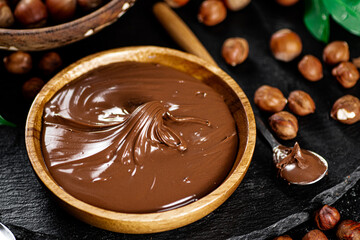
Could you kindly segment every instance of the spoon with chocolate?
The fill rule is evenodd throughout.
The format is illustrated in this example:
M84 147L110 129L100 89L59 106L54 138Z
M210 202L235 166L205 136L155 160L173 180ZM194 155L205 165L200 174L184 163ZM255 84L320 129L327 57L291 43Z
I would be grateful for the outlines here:
M295 143L294 147L287 147L279 143L268 130L265 125L260 118L256 116L256 124L259 131L260 131L272 148L273 152L273 161L275 165L279 172L279 175L290 183L300 185L307 185L315 183L322 179L326 174L328 170L328 163L323 157L316 153L312 151L301 149L298 143Z

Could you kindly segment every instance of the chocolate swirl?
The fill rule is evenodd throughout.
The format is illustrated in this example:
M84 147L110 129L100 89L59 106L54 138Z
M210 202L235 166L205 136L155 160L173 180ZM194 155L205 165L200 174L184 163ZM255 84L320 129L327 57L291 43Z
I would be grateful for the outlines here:
M176 208L197 200L217 187L225 179L231 168L236 155L238 142L235 123L222 97L211 88L188 74L160 65L128 62L105 66L96 70L65 86L45 105L43 117L42 142L42 151L45 162L52 176L59 185L70 194L83 201L105 209L124 212L156 212Z

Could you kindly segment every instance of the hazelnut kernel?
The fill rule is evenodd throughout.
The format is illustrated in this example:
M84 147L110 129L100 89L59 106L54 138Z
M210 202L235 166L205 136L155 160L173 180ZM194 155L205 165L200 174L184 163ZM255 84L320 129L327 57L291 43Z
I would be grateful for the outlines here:
M294 32L288 29L281 29L274 33L271 38L270 43L270 47L273 54L276 59L281 61L288 62L299 56L302 50L302 43L300 37Z
M323 58L324 62L330 65L334 65L341 62L348 61L349 61L349 56L350 56L348 43L344 41L333 41L326 46L323 51Z
M305 55L302 59L298 64L298 68L299 72L303 75L303 77L310 81L318 81L323 78L323 68L321 63L319 59L312 55Z
M339 240L356 240L360 239L360 223L352 220L343 220L338 226L336 234Z
M360 120L360 101L357 97L350 95L346 95L336 100L336 101L333 106L330 114L332 118L342 123L347 124L351 124L355 123Z
M324 233L317 229L315 229L310 231L301 239L304 240L326 240L328 239Z
M233 66L235 66L238 64L240 64L246 60L248 56L249 50L249 46L247 40L243 38L235 37L237 38L229 38L223 43L222 50L222 55L225 61L229 64Z
M61 57L60 57L58 53L54 52L49 52L45 54L44 54L42 58L40 59L39 64L39 68L43 73L45 75L50 75L54 73L61 67L62 63Z
M227 12L226 8L222 1L216 0L206 0L202 2L202 3L199 10L198 17L199 22L200 22L208 26L213 26L218 24L224 20L226 18Z
M272 129L276 134L278 137L284 140L289 140L294 138L297 136L298 128L298 122L296 118L293 114L290 113L285 111L281 111L270 116L269 120L269 124Z
M309 114L314 113L316 108L313 100L309 94L303 91L299 90L296 90L291 92L288 98L288 105L291 111L296 114L300 116L304 116Z
M40 0L21 0L16 6L14 13L15 19L22 25L29 28L41 27L45 25L47 20L48 15L47 13L47 9L44 3Z
M340 214L337 210L337 209L328 205L325 205L315 213L315 220L316 224L320 230L329 230L335 227L338 222L340 219Z
M277 3L283 6L291 6L298 2L300 0L276 0Z
M353 63L349 62L342 62L336 67L332 70L332 74L337 80L344 88L350 88L354 86L357 82L359 80L359 76L360 76L359 72Z
M273 239L274 240L292 240L292 238L290 236L286 235L282 236L280 236Z
M0 0L0 28L6 28L12 26L14 22L14 16L10 8L7 4L6 2L1 2Z
M190 1L188 0L165 0L165 1L169 6L173 8L177 8L181 7L185 5Z
M256 90L254 97L254 101L257 106L262 110L270 112L278 112L284 109L285 106L287 102L287 100L282 93L278 88L272 87L267 85L263 85Z
M41 79L37 77L32 77L34 78L31 78L23 84L22 89L23 96L27 99L32 100L40 91L44 85L44 81Z
M6 68L8 72L15 74L24 74L29 72L32 68L32 58L30 54L22 51L18 51L13 53L8 56L4 57L3 61L4 61L5 68Z
M242 9L246 7L251 1L252 0L224 0L224 2L227 8L232 11L237 11Z

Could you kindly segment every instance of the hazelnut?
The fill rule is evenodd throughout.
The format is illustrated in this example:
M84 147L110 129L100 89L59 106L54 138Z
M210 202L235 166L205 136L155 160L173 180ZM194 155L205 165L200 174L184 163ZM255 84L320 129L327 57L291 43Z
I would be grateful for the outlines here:
M339 212L335 208L328 205L324 205L322 208L315 213L315 220L316 224L320 230L329 230L335 227L339 220L340 220L340 216Z
M342 62L336 67L332 70L332 74L337 80L344 88L350 88L354 86L357 82L359 79L359 72L353 63L349 62Z
M313 230L312 230L307 233L302 239L303 240L326 240L328 239L324 233L317 229Z
M169 6L173 8L177 8L181 7L185 5L190 1L188 0L165 0L165 1Z
M286 235L282 236L280 236L273 239L274 240L292 240L292 238L290 236Z
M8 72L15 74L24 74L29 72L32 68L32 58L30 54L22 51L18 51L13 53L8 56L4 57L3 61L4 61L5 68L6 68Z
M273 131L275 132L278 137L284 140L294 139L297 135L298 129L298 122L296 118L293 114L290 113L285 111L281 111L272 115L269 119L269 124Z
M348 43L344 41L333 41L326 46L323 51L323 58L324 62L330 65L334 65L341 62L348 61L349 61L349 56L350 56Z
M360 57L356 57L358 58L354 58L352 62L357 68L360 68Z
M310 81L318 81L323 78L323 68L321 63L319 59L312 55L305 55L302 59L298 64L298 69L299 71L304 77L305 78Z
M360 101L358 98L351 95L346 95L336 100L331 110L331 114L330 114L332 118L342 123L347 124L351 124L355 123L360 120Z
M270 112L278 112L284 109L285 106L287 102L287 100L282 93L278 88L272 87L267 85L263 85L256 90L254 97L254 101L257 106L262 110Z
M314 102L310 95L303 91L300 90L296 90L291 92L288 98L288 105L291 111L296 114L300 116L304 116L315 112L316 107Z
M224 0L224 2L227 8L232 11L237 11L242 9L246 7L251 1L252 0Z
M10 8L5 1L0 1L0 28L6 28L12 26L14 22L14 17L12 12Z
M336 234L339 240L359 240L360 238L360 223L352 220L344 220L338 226Z
M223 43L222 50L222 55L225 61L229 64L233 66L235 66L238 64L240 64L246 60L248 56L249 50L249 46L247 40L243 38L235 37L237 38L229 38Z
M48 17L47 10L45 4L40 0L21 0L16 6L14 13L15 19L21 24L26 27L30 28L41 27L45 25Z
M200 22L208 26L213 26L220 23L221 22L226 18L227 13L226 8L222 1L216 0L206 0L202 2L202 3L199 10L198 17L199 22Z
M273 54L276 59L281 61L288 62L299 56L302 50L302 43L300 37L294 32L288 29L281 29L274 33L271 38L270 43L270 47Z
M61 67L62 63L61 57L60 57L58 53L54 52L49 52L45 54L44 54L39 63L39 68L43 73L45 75L50 75L54 73Z
M291 6L298 2L300 0L276 0L277 3L283 6Z
M52 19L57 22L65 22L69 20L75 15L76 7L76 0L46 0L46 6L50 14Z
M30 79L23 84L22 89L23 96L27 99L32 100L40 91L44 85L44 81L41 79L37 77L34 77Z

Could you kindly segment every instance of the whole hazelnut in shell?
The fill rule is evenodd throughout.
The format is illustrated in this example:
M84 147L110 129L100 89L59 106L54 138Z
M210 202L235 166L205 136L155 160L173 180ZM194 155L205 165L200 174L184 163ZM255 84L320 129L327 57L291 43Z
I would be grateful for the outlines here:
M336 234L339 240L359 240L360 238L360 223L352 220L343 220L338 226Z
M360 101L357 97L350 95L346 95L336 100L336 101L333 106L330 114L332 118L342 123L347 124L351 124L355 123L360 120Z
M310 231L301 239L304 240L326 240L328 239L324 233L317 229L315 229Z
M89 11L94 9L100 6L101 5L103 0L77 0L77 3L80 9L84 11Z
M303 75L303 77L310 81L318 81L322 79L323 77L323 68L321 63L319 59L312 55L305 55L302 59L298 64L298 68L299 72Z
M303 91L299 90L296 90L291 92L288 98L288 105L291 111L296 114L300 116L304 116L309 114L314 113L316 108L313 100L309 94Z
M266 85L263 85L256 90L254 97L254 101L257 106L262 110L270 112L278 112L284 109L285 106L287 102L287 100L284 96L282 92L277 88Z
M227 8L232 11L237 11L242 9L246 7L251 1L252 0L224 0L224 2Z
M71 19L75 15L76 7L76 0L46 0L46 5L52 19L57 22L65 22Z
M323 51L323 58L324 62L330 65L334 65L338 63L343 62L349 61L350 54L349 51L349 47L346 41L333 41L326 46Z
M198 17L199 22L200 22L208 26L213 26L218 24L224 20L226 18L227 12L226 8L223 2L218 0L206 0L202 2L202 3L199 10Z
M297 3L299 0L276 0L277 3L283 6L291 6Z
M269 124L272 129L276 134L278 137L284 140L289 140L294 138L297 136L298 128L298 122L296 118L293 114L290 113L285 111L281 111L272 115L269 119Z
M359 80L359 76L360 76L359 72L354 64L350 62L341 62L337 67L333 68L332 73L333 76L336 77L337 81L345 88L350 88L356 85L357 81Z
M3 61L4 61L5 68L6 68L8 72L15 74L24 74L29 72L32 68L32 58L30 54L26 52L20 51L18 51L13 53L8 56L4 57Z
M281 29L274 33L271 38L270 43L270 48L273 54L276 59L281 61L288 62L292 60L301 54L302 50L302 43L300 38L298 34L288 29Z
M325 205L315 213L315 220L317 227L321 230L329 230L335 227L338 222L339 222L340 218L340 214L337 210L337 209L328 205Z
M62 62L61 58L59 54L55 52L49 52L45 54L44 54L40 60L38 66L44 75L50 75L54 73L61 67L62 63Z
M233 66L240 64L246 60L248 56L249 50L249 46L247 40L243 38L237 37L233 38L229 38L223 43L222 50L222 55L225 61L229 64Z
M290 236L286 235L282 236L280 236L273 239L274 240L292 240L292 238Z
M14 16L11 10L11 9L5 1L0 1L0 28L5 28L9 27L13 25L15 20L14 21Z
M43 80L37 77L32 77L34 78L31 78L23 84L22 89L22 91L24 98L31 100L38 94L44 85L45 84Z
M47 9L44 3L40 0L21 0L16 6L14 13L15 19L22 25L29 28L41 27L45 25L47 20L48 14Z

